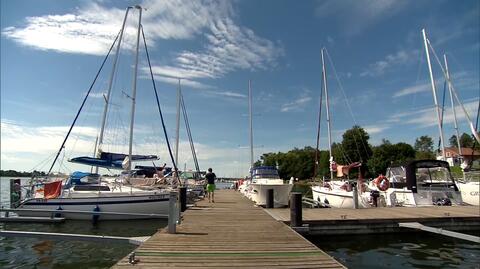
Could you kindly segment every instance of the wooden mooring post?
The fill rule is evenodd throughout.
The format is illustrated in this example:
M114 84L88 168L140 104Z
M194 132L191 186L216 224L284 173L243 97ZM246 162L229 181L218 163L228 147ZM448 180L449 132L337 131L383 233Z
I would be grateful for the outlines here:
M293 227L301 227L302 225L302 194L299 192L292 192L290 198L290 226Z
M180 211L183 212L187 209L187 187L183 186L184 187L179 187L180 206Z
M177 208L177 203L178 193L174 191L170 191L169 202L169 207L168 226L168 233L173 234L177 233L176 232L176 223L178 215Z
M274 208L274 189L269 189L268 188L267 193L266 208Z

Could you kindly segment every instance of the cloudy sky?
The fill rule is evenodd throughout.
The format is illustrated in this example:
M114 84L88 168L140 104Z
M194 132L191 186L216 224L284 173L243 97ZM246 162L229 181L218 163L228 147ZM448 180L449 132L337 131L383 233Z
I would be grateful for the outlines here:
M1 2L1 169L32 170L47 170L104 58L121 27L126 6L139 4L143 7L142 22L170 141L175 141L176 93L179 76L201 169L213 167L219 176L244 176L249 167L248 134L248 79L252 80L254 120L255 158L266 152L286 151L295 147L314 146L321 84L321 47L327 48L326 63L334 141L341 141L341 134L355 124L364 127L371 136L370 143L376 145L384 138L394 142L412 143L420 135L430 135L438 142L438 130L421 31L424 27L440 61L446 53L453 84L470 115L475 118L479 100L480 2L472 0L462 1L327 0L311 1L190 1L168 0L124 1L83 1L17 0ZM131 10L126 22L126 30L114 76L103 151L127 152L129 117L131 106L136 26L139 11ZM170 163L154 95L144 48L140 46L134 137L134 153L157 154L161 159L158 163ZM70 164L68 158L93 154L113 63L110 56L88 99L55 169L64 172L89 168ZM185 128L181 126L179 159L180 167L194 168ZM444 81L441 68L435 56L431 53L439 103L443 101ZM445 101L445 137L450 137L455 132L448 94ZM457 108L461 132L468 132L464 113ZM327 149L325 120L322 124L321 147Z

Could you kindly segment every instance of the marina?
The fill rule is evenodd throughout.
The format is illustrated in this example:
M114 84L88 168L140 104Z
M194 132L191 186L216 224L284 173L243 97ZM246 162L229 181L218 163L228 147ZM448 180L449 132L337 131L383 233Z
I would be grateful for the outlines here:
M425 268L480 269L480 74L479 69L480 1L423 1L312 0L300 1L238 1L182 0L94 1L19 0L1 2L1 52L0 269L28 268L370 268L409 269Z

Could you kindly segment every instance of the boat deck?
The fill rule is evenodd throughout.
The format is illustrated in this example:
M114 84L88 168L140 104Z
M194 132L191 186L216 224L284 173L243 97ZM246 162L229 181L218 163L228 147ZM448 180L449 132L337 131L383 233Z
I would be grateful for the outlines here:
M184 214L183 222L177 228L177 234L168 234L163 228L135 250L135 257L139 261L134 265L128 264L128 257L123 258L113 268L121 268L131 266L138 268L212 268L236 268L240 267L247 268L345 268L345 267L283 223L272 218L264 209L254 206L252 202L239 193L232 190L220 190L215 192L216 203L210 203L206 200L197 203L195 207L188 209Z

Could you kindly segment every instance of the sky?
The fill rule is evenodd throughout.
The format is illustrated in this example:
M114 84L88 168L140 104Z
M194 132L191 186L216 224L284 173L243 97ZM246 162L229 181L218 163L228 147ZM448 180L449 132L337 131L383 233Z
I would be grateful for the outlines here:
M413 144L416 138L426 134L438 141L439 134L422 33L424 27L435 54L430 50L438 101L442 105L445 80L438 59L443 65L443 54L447 55L450 74L455 90L470 116L475 120L479 100L480 0L455 1L335 0L301 1L286 0L200 1L161 0L123 1L101 0L95 1L1 0L1 83L1 170L48 170L102 62L119 31L128 6L142 5L142 22L157 89L170 143L175 148L176 130L176 98L179 78L198 159L202 171L211 166L218 176L243 177L249 172L248 83L250 79L253 96L253 133L255 161L264 153L315 146L322 76L321 49L326 48L325 59L330 106L333 142L341 142L343 132L355 125L363 127L370 135L370 144L377 145L384 139ZM113 78L112 90L102 151L128 153L129 128L132 102L138 10L130 10L126 22L126 28ZM140 39L134 121L133 154L157 154L160 159L156 164L171 163L156 103L142 38ZM115 49L109 57L92 90L53 171L70 172L90 168L68 162L69 158L93 155L100 128L105 99L113 67ZM195 168L183 119L180 131L179 168ZM444 131L446 139L454 134L453 115L448 93L445 98ZM464 112L455 103L460 132L470 133ZM320 141L321 150L328 148L324 103Z

